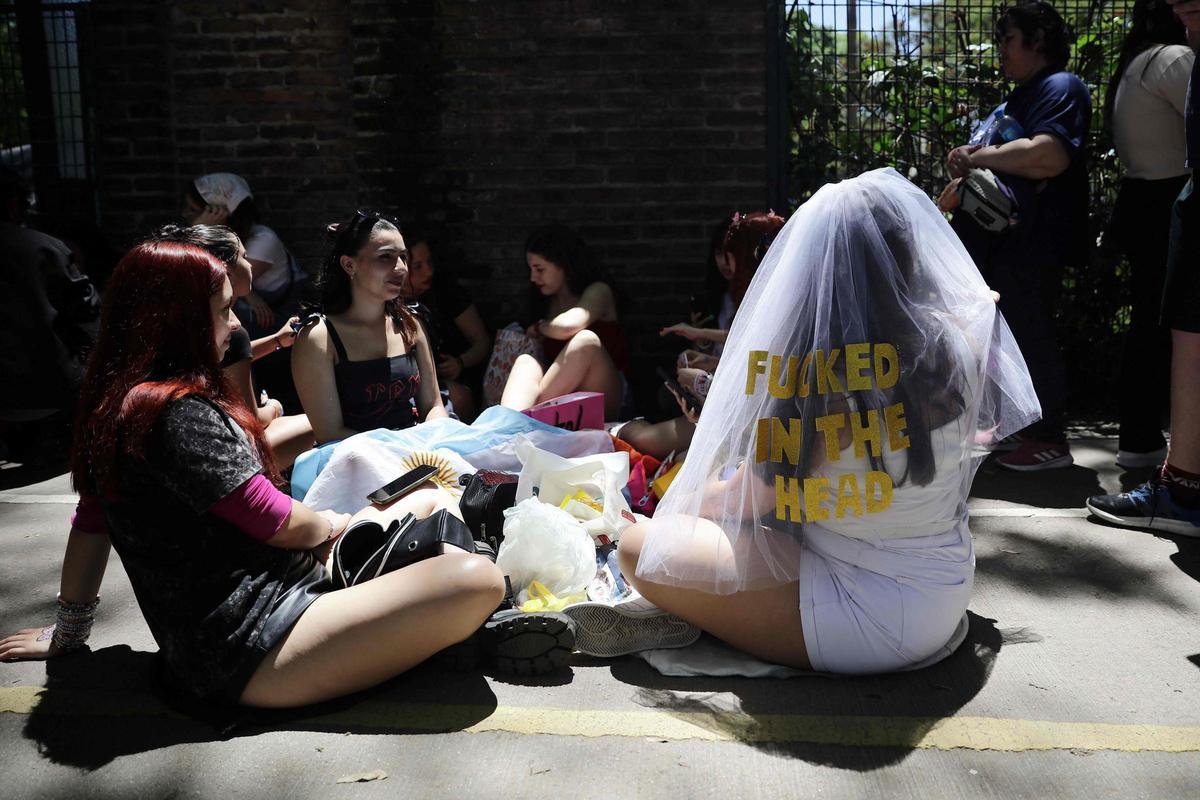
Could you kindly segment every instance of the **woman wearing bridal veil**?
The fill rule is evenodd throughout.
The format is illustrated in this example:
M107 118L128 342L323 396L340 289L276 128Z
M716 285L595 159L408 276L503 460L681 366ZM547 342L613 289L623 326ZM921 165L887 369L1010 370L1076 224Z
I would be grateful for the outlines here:
M840 673L876 673L916 668L952 652L966 634L965 613L973 584L974 560L966 503L975 469L991 444L1035 421L1041 412L1022 357L989 291L957 237L926 195L890 168L823 187L795 214L772 244L739 310L684 465L652 520L625 530L620 541L621 568L647 600L753 655L775 663Z

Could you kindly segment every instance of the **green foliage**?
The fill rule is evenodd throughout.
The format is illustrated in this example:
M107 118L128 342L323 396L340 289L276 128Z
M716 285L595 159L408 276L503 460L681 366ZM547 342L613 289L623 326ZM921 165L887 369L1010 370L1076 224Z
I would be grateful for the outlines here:
M20 65L20 55L17 46L17 22L15 13L0 14L0 98L3 98L6 106L0 114L0 149L12 147L29 143L28 114L25 105L25 92Z
M991 33L996 9L989 3L943 2L929 5L898 6L889 32L855 34L857 59L850 54L850 34L816 27L802 3L792 2L788 13L787 42L790 52L791 158L789 180L791 203L796 207L825 183L881 166L893 166L935 197L948 180L943 158L952 148L966 142L973 124L1002 102L1008 91L999 67ZM1112 254L1101 248L1089 264L1071 265L1065 272L1060 317L1074 412L1087 415L1110 413L1111 391L1129 313L1124 299L1127 268ZM1087 84L1094 105L1090 135L1091 233L1098 239L1108 220L1119 180L1119 165L1102 117L1104 92L1118 57L1132 0L1068 0L1055 4L1075 33L1069 68ZM908 10L917 23L909 27Z

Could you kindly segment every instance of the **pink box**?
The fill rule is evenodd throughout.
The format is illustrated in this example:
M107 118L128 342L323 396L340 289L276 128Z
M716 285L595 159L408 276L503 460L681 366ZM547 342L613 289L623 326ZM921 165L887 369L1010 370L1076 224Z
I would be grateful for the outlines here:
M550 399L522 412L539 421L552 426L569 430L604 429L604 394L595 392L576 392Z

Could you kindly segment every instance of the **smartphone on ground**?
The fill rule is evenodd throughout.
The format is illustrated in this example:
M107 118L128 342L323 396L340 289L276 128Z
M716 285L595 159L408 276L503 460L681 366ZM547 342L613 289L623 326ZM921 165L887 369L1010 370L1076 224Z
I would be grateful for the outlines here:
M436 467L429 465L421 465L367 495L367 499L372 503L378 505L385 505L412 491L428 480L439 471Z

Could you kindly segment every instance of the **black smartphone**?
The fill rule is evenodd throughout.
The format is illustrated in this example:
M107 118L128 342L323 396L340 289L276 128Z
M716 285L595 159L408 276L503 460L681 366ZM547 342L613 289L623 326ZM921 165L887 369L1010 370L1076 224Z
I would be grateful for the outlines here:
M317 312L310 312L302 314L296 322L291 323L291 327L294 332L298 332L309 325L313 324L321 319L321 314Z
M673 376L662 367L658 367L657 371L665 386L674 394L688 402L689 410L696 410L696 405L695 398L681 386Z
M367 499L373 504L384 505L414 490L438 472L438 468L430 465L421 465L367 495Z

